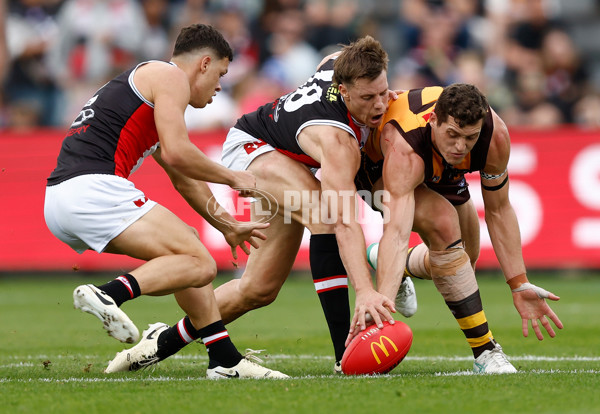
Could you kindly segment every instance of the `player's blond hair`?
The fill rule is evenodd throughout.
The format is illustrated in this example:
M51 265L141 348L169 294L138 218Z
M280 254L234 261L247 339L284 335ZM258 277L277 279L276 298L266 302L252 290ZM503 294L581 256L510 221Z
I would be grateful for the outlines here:
M357 79L364 78L372 80L378 77L383 71L387 71L388 61L388 56L379 41L370 36L366 36L348 45L343 45L341 53L334 63L334 70L333 81L338 84L352 85Z

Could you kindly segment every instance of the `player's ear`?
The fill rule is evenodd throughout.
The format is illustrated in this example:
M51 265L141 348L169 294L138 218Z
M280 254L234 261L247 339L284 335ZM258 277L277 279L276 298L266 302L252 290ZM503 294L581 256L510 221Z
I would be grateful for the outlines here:
M200 60L200 71L203 73L205 73L208 69L212 61L212 59L210 55L204 55Z
M343 84L339 84L338 89L342 97L346 100L350 99L349 98L349 93L347 87Z

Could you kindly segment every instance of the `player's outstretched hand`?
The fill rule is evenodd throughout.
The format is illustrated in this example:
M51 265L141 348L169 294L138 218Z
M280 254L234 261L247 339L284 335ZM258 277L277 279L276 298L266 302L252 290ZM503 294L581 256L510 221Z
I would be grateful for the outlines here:
M269 223L258 223L238 222L230 226L230 231L224 234L225 239L230 246L233 258L237 261L237 249L238 245L248 256L250 253L250 249L246 243L246 242L255 248L259 248L258 239L264 240L268 239L266 235L259 230L269 227Z
M345 344L347 347L351 340L368 326L375 323L379 328L383 328L383 321L387 321L392 324L396 323L391 314L396 312L394 301L372 289L364 292L357 292L355 302L355 311L350 326L350 330Z
M544 289L530 283L524 283L517 288L512 290L514 304L522 319L522 330L524 337L527 337L529 332L529 321L531 321L531 325L538 339L542 340L544 339L539 325L538 320L552 338L556 336L555 332L547 318L550 318L559 329L563 329L563 324L547 303L545 299L549 299L557 302L560 298L552 293Z

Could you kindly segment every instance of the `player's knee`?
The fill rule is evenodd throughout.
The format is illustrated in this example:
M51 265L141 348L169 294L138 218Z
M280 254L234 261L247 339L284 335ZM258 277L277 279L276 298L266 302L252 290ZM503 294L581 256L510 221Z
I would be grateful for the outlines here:
M266 286L244 286L243 283L240 287L240 292L242 296L247 309L254 309L266 306L274 302L276 298L278 293L278 289L272 289Z
M433 212L420 220L420 229L419 233L423 233L427 239L431 247L439 250L443 249L456 240L461 238L459 217L455 209L448 203L449 208L438 208Z
M478 287L474 273L469 257L462 247L454 247L443 251L430 251L430 262L432 278L436 287L446 301L458 301L467 297L478 289Z
M208 256L201 259L197 258L193 258L195 259L194 267L195 266L194 278L191 283L192 287L202 287L207 285L213 282L216 277L217 273L217 268L216 263L212 257Z

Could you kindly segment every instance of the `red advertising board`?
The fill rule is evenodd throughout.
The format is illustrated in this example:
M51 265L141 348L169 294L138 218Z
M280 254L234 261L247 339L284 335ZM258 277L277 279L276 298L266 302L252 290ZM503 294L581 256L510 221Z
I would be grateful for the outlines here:
M585 131L569 128L554 130L534 131L512 130L511 160L509 166L511 200L520 222L524 256L528 268L600 268L600 131ZM116 255L98 253L89 251L79 255L56 239L47 229L43 217L45 179L53 169L63 136L63 131L36 130L26 133L0 132L0 237L0 271L53 270L127 270L139 265L139 261ZM214 256L221 271L234 269L229 248L219 233L211 227L185 203L172 187L167 177L152 159L147 159L144 164L131 178L147 195L173 211L190 225L197 228L203 242ZM499 268L484 223L478 173L469 177L472 196L480 213L482 229L482 245L478 268ZM191 136L194 143L215 160L219 159L225 131L215 131ZM213 191L226 209L233 209L239 216L246 217L248 203L223 186L214 186ZM364 207L359 216L368 243L377 241L382 231L380 217ZM296 269L308 269L308 236L306 234L295 264ZM241 250L238 265L243 266L244 256ZM415 235L412 244L419 240Z

